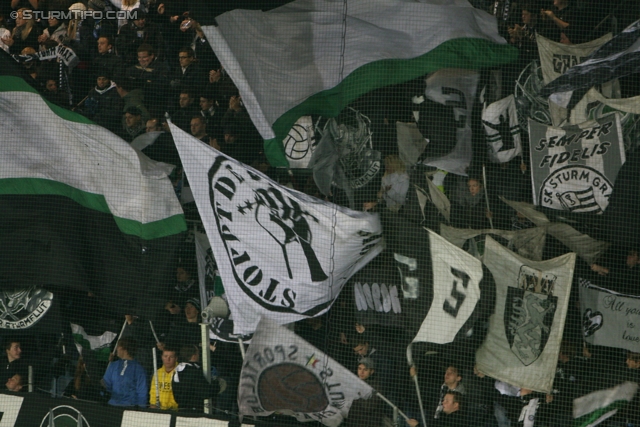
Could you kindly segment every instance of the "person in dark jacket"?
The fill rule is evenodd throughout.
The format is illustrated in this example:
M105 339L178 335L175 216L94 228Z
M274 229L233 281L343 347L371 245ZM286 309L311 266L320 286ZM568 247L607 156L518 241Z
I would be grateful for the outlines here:
M103 71L97 73L96 86L90 90L84 102L82 102L78 111L86 117L94 121L98 124L115 133L120 131L123 106L123 102L116 89L115 83L111 81L110 75L107 69L103 69Z
M198 347L194 345L190 345L182 348L180 352L180 360L185 360L176 367L172 382L172 387L174 398L178 404L181 411L188 411L203 412L204 400L209 399L215 403L216 395L222 391L221 382L217 379L213 380L209 383L204 376L200 360Z

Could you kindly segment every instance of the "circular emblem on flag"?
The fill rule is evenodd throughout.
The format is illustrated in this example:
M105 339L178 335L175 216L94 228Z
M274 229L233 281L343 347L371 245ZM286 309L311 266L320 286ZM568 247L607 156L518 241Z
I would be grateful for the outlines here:
M331 304L331 298L305 299L300 304L297 298L301 283L322 283L328 278L323 266L327 261L327 250L319 246L314 239L316 231L322 230L319 219L309 209L286 190L273 185L259 175L221 156L210 169L210 198L219 233L229 260L233 277L244 293L260 305L274 311L310 315L316 314Z
M545 180L540 189L539 197L540 205L554 209L582 213L602 213L608 205L613 186L609 180L599 171L587 166L566 166L551 173Z
M37 287L33 286L25 289L9 290L0 292L0 328L13 330L30 328L43 318L50 308L54 297L52 293Z
M90 427L90 425L86 418L76 409L70 406L65 405L61 405L50 410L50 411L43 419L39 427L48 427L52 425L56 427L78 427L80 418L82 421L82 426L86 427ZM49 423L53 417L53 424Z
M328 406L329 402L322 383L317 377L302 366L291 363L281 363L265 369L259 378L257 387L259 400L263 408L268 411L289 410L296 412L309 413L322 411Z

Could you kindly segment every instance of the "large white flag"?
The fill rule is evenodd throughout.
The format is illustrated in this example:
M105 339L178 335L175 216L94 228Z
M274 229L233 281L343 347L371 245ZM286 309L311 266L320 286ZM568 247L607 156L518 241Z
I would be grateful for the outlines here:
M445 2L433 0L419 2L391 0L349 0L348 8L341 2L326 0L297 0L267 12L244 10L235 10L216 17L217 26L204 26L203 30L214 51L238 88L248 112L261 135L267 140L266 153L273 165L287 166L282 141L298 118L311 113L333 118L354 99L377 88L410 80L442 68L478 69L507 63L515 59L515 52L498 33L495 17L473 7L466 1Z
M413 341L418 342L428 342L442 344L453 342L458 332L471 316L480 298L480 283L483 278L482 263L477 259L465 251L455 246L431 230L428 230L433 276L433 299L428 312L422 323L418 332Z
M591 427L596 426L617 413L619 409L631 402L638 389L638 384L633 382L625 382L612 388L596 391L573 400L573 409L574 427Z
M240 378L238 393L239 412L243 415L267 416L276 411L294 416L300 421L319 421L326 426L338 426L346 417L353 401L362 398L375 398L371 387L337 362L286 328L264 318L260 322L247 351Z
M234 334L253 333L262 315L283 324L322 314L328 310L347 280L382 250L384 246L380 221L376 214L352 211L320 200L280 185L261 173L235 160L204 144L171 124L171 130L217 263L234 320Z
M477 352L476 357L478 369L487 375L515 386L547 393L551 393L567 310L576 257L575 253L569 253L550 260L535 262L521 257L505 248L487 236L483 262L493 274L496 284L496 302L495 313L491 316L487 338Z

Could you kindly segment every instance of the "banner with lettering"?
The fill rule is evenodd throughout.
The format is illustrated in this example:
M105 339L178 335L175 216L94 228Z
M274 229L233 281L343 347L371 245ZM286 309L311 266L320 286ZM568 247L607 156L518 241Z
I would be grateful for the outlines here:
M345 419L354 400L364 398L377 398L373 395L373 388L344 367L288 329L273 322L266 318L262 318L247 350L242 369L238 391L238 406L241 415L267 416L275 412L290 415L303 422L316 421L328 426L336 427Z
M573 276L576 253L569 253L556 258L538 262L529 260L514 253L487 236L485 243L483 262L493 274L496 284L496 305L494 313L490 318L487 337L476 353L477 370L487 375L515 386L545 393L551 393L552 389L569 301L570 292Z
M352 277L346 286L341 297L348 297L352 302L351 306L354 310L356 321L363 325L370 325L374 324L404 328L404 314L402 308L402 294L400 278L392 254L385 251Z
M17 287L13 289L5 289L0 292L0 334L29 334L58 333L69 330L62 321L60 310L60 302L58 297L46 289L34 285L27 287Z
M619 294L613 291L588 284L580 287L580 303L582 316L583 336L584 340L590 344L625 349L633 352L640 353L640 297Z
M321 315L329 309L349 278L383 250L384 246L381 223L377 214L350 210L296 191L279 184L260 172L204 144L170 123L172 134L181 158L220 273L234 323L234 334L253 334L261 316L266 316L282 324L291 323L309 317Z
M610 40L613 35L607 34L599 38L585 43L568 45L552 41L538 34L537 33L536 38L540 60L540 66L542 73L544 85L548 84L565 73L572 67L583 62L588 56ZM563 119L567 118L567 110L559 105L552 102L549 104L553 124L557 126L560 125ZM607 88L607 92L611 92L611 88Z
M545 125L529 119L530 151L534 204L554 209L582 213L588 212L600 214L607 208L617 174L625 160L624 144L619 116L614 113L595 120L576 125L570 125L559 128Z

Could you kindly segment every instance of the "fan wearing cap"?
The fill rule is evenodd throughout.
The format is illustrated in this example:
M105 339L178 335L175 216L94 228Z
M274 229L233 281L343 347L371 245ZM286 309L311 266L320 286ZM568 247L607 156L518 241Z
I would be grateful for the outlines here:
M115 133L119 131L121 115L120 114L123 108L123 102L116 89L116 85L111 80L111 76L107 70L103 68L102 72L97 72L96 82L96 86L90 90L85 100L81 102L76 111L80 112L83 115Z
M382 400L376 397L375 394L367 399L359 399L354 401L348 415L348 417L344 425L348 427L371 427L384 425L384 404ZM372 358L365 357L359 360L357 374L359 379L370 385L375 391L379 392L380 388L374 376L375 372L375 364Z
M171 327L166 336L165 342L158 345L161 349L165 347L165 343L174 348L181 348L190 345L199 345L201 341L200 320L200 316L201 306L199 298L189 298L185 303L183 310L184 316L181 320L177 321Z

